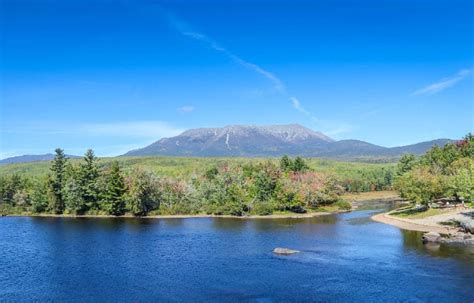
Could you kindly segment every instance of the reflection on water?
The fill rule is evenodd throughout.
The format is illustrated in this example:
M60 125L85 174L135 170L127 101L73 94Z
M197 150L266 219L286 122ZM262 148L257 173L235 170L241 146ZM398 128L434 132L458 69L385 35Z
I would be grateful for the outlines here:
M461 260L466 261L470 263L473 261L474 253L474 246L451 245L430 243L432 244L423 244L421 240L420 240L423 233L420 232L403 230L402 232L403 236L403 241L404 247L407 251L414 250L419 253L424 253L434 257L447 258L455 258Z
M380 202L361 203L355 212L308 218L260 219L206 218L172 219L99 218L0 218L0 300L29 301L216 301L348 301L414 301L469 302L474 300L474 248L423 245L420 232L405 231L369 220L373 214L395 207L394 203ZM276 247L299 249L301 253L287 257L273 255L272 250Z

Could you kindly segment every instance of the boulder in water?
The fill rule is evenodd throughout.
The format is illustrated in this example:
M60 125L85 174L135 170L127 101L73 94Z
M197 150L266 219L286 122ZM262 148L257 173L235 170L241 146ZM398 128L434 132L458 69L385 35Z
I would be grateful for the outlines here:
M474 220L470 219L459 220L460 227L465 231L463 232L474 234Z
M280 247L273 249L273 253L280 255L291 255L297 253L301 252L300 251L296 250L294 250L286 248L278 248Z
M423 243L439 243L441 240L441 236L439 233L433 232L429 232L424 234L422 239L423 241Z

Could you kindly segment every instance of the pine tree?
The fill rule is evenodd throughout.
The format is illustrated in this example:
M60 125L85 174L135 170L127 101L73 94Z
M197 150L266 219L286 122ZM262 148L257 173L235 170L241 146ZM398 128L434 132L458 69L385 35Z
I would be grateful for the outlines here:
M123 215L125 211L125 199L124 195L126 190L124 180L118 162L114 161L112 164L111 168L106 177L106 181L104 193L103 198L103 207L108 213L116 216Z
M291 166L293 165L291 159L286 155L284 155L280 160L280 168L283 172L287 172L287 171L291 170Z
M81 188L77 181L75 177L71 177L65 182L64 195L65 206L68 212L73 214L80 215L84 213L86 209L86 205L83 199L83 193Z
M87 209L98 209L98 205L99 195L100 192L98 183L99 173L99 169L97 163L97 158L94 153L90 148L84 155L84 164L81 164L80 169L80 184L82 192L82 198L86 205Z
M64 204L63 191L65 179L65 173L67 161L68 160L64 153L62 149L58 148L55 150L56 154L54 160L52 161L52 165L51 169L52 173L50 184L52 196L51 194L50 208L54 213L59 214L63 213L65 206Z
M305 163L304 159L298 156L299 157L296 157L293 163L293 171L296 172L300 172L304 171L308 169L308 165Z

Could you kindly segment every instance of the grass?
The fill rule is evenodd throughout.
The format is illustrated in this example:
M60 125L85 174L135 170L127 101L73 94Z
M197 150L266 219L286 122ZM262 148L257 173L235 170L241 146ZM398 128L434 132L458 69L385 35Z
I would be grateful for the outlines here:
M441 214L443 211L439 209L430 208L424 211L414 211L413 208L409 208L404 210L400 210L390 215L393 215L399 217L411 219L421 219Z
M249 158L227 157L166 157L154 156L152 157L124 157L100 158L99 163L101 167L107 167L114 161L118 161L120 165L125 171L129 171L136 167L140 167L148 169L160 175L175 177L189 177L195 174L201 174L213 166L219 166L255 163L268 160L277 163L279 162L279 158ZM382 170L392 170L396 164L390 163L381 164L377 163L345 162L334 160L329 160L317 158L308 158L305 159L310 167L316 171L327 173L332 173L342 178L367 177L373 176L377 174ZM39 176L46 175L49 171L51 161L40 161L36 162L10 164L0 166L0 176L15 174L26 176ZM72 159L69 161L73 164L79 164L83 159Z
M354 202L359 201L373 200L386 199L391 198L398 197L398 193L395 191L371 191L373 192L352 193L347 193L342 196L343 199Z

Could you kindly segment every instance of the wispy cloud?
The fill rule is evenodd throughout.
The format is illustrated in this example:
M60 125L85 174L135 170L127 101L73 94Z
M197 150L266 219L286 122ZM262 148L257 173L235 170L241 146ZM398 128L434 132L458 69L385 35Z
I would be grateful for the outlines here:
M455 75L450 77L444 78L437 82L429 85L412 93L412 95L430 95L438 93L444 90L453 86L467 77L471 74L471 70L467 69L464 69L460 71Z
M196 107L187 105L185 106L179 107L177 110L182 113L189 113L194 111Z
M106 136L124 137L147 138L154 138L156 139L164 137L169 137L177 135L184 131L183 129L173 127L169 123L161 121L133 121L131 122L96 123L80 125L77 129L76 132L83 135Z
M303 107L298 99L294 97L290 97L290 101L291 101L294 108L312 119L314 122L318 122L319 120L310 112Z
M205 43L209 47L214 50L223 54L236 63L264 77L268 80L273 83L273 87L279 92L284 93L285 91L285 86L281 80L277 76L271 72L256 64L248 61L236 55L227 49L211 38L204 34L196 31L192 29L190 25L171 14L168 14L169 23L179 32L183 35L193 39Z
M273 84L273 90L277 93L289 99L294 109L305 115L314 123L318 123L321 128L325 128L327 125L325 122L321 121L311 112L304 107L300 101L300 100L295 97L290 95L287 91L285 83L271 71L265 69L259 65L248 61L235 54L210 37L200 32L193 29L189 24L170 13L168 13L168 21L171 26L181 34L194 40L201 42L209 48L226 56L234 62L262 76L268 80ZM337 134L344 132L350 131L350 129L345 123L343 126L336 129L332 128L332 133Z
M87 123L70 123L66 125L62 124L49 124L45 125L41 124L37 125L33 124L28 126L24 125L13 129L2 129L0 133L24 135L25 134L33 135L37 134L41 135L68 136L93 136L116 137L155 139L166 137L176 136L185 130L175 127L164 121L130 121L128 122L109 122Z
M340 135L345 133L349 133L353 131L354 129L355 128L351 125L347 124L339 124L337 126L323 130L324 133L329 136L334 136L336 137Z

